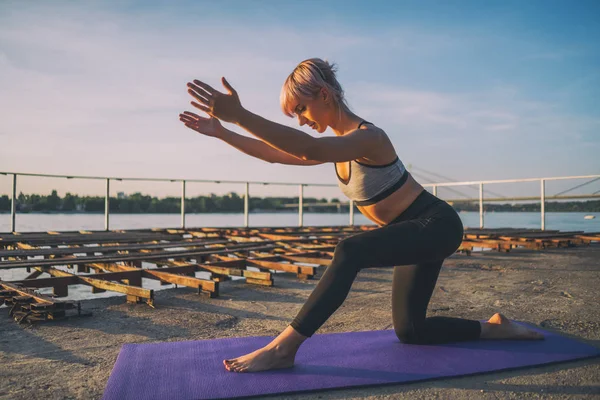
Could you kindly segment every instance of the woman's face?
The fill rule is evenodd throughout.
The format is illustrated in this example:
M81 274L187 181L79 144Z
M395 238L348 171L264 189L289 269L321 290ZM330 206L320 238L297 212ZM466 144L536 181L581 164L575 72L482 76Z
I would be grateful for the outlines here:
M321 133L325 131L330 124L331 109L327 93L321 90L315 99L298 99L297 104L294 110L295 114L297 115L300 126L307 125Z

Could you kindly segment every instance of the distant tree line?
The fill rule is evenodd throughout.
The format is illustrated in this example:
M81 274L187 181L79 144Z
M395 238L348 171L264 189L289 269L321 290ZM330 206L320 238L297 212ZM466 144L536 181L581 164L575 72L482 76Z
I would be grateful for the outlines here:
M594 200L590 201L579 201L557 202L546 202L545 209L546 212L600 212L600 200ZM533 203L501 204L484 202L484 211L495 211L500 212L504 211L519 212L541 212L541 205L539 202ZM452 205L458 211L479 211L479 202L458 202Z
M49 196L33 194L29 195L20 193L17 198L17 212L104 212L105 200L103 196L79 196L68 193L63 197L58 196L57 191L53 190ZM179 213L181 208L181 197L167 197L162 199L138 193L127 196L110 197L110 213ZM235 213L242 212L244 207L244 198L233 192L220 196L214 195L186 198L186 213L211 213L230 212ZM250 197L249 202L250 212L295 210L285 205L298 204L300 197ZM590 201L554 202L546 202L546 212L600 212L600 199ZM304 197L305 210L315 212L348 211L348 205L341 205L339 199L334 198L329 202L324 198L320 199L308 197ZM519 211L540 212L540 203L503 204L484 203L484 210L489 211ZM458 211L479 211L479 202L457 202L452 205ZM11 200L9 196L3 194L0 198L0 212L10 212ZM311 203L321 204L321 207L310 207Z
M54 189L51 194L47 196L34 194L29 195L21 193L17 196L17 203L16 207L18 212L105 212L105 196L80 196L67 193L62 199ZM126 196L111 197L109 203L110 213L181 213L181 197L167 197L162 199L138 193ZM187 213L212 213L243 212L245 199L234 192L221 196L214 195L186 198L185 205ZM250 196L249 207L250 211L267 211L290 210L284 206L287 204L298 204L299 197L269 197L263 198ZM10 212L11 200L9 196L3 194L0 198L0 212ZM321 199L304 197L304 203L328 203L326 198ZM339 203L338 199L333 199L332 203Z

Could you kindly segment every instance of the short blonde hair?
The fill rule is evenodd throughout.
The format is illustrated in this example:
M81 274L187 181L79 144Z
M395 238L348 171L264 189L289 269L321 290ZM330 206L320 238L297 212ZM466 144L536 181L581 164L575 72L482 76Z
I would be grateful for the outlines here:
M338 107L348 109L343 90L336 78L337 66L319 58L313 58L302 61L287 78L282 88L280 96L280 103L283 113L290 117L294 117L295 113L295 105L298 100L307 99L314 99L322 88L327 88L331 94L333 99Z

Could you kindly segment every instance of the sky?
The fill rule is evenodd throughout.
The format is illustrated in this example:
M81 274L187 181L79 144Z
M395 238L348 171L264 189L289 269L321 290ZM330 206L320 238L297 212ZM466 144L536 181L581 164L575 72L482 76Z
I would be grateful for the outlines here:
M177 117L182 110L194 111L185 84L197 78L221 89L220 77L224 75L239 93L244 108L270 119L318 136L282 113L278 102L281 85L297 64L306 58L319 57L338 64L338 76L354 113L386 130L399 156L421 183L600 174L600 1L346 1L232 1L77 1L29 2L0 0L0 172L98 176L333 184L333 188L305 188L305 195L341 197L332 163L316 166L285 166L251 158L218 139L206 137L184 127ZM103 195L104 182L22 177L18 181L19 192L48 194L52 191ZM180 183L114 182L112 191L141 192L161 196L181 194ZM244 191L242 185L189 184L187 195L212 192ZM254 186L251 193L297 195L297 187ZM11 177L0 175L0 195L10 193ZM243 129L226 124L228 128L245 135Z

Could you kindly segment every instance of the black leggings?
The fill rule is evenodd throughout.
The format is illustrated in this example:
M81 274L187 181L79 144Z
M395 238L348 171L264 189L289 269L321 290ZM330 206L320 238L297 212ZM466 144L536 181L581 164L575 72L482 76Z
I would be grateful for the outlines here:
M415 344L432 344L479 339L481 327L479 321L444 317L426 317L426 311L444 259L453 254L461 244L463 235L463 225L458 215L450 205L424 190L403 213L388 225L341 240L336 247L333 259L305 304L290 325L299 333L308 337L312 336L341 305L345 299L358 272L363 268L394 267L392 294L392 312L394 329L401 342Z

